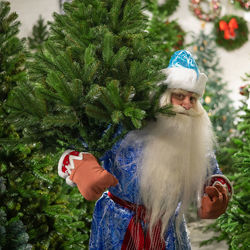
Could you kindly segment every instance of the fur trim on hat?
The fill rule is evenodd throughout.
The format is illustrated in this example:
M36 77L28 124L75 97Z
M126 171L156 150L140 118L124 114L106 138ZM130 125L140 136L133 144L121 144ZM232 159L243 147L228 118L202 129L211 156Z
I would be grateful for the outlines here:
M197 74L195 70L183 67L170 67L172 68L167 68L162 70L162 72L166 75L166 79L161 83L168 85L168 88L179 88L187 91L196 93L201 97L203 94L205 90L206 80L207 82L207 76L203 73L199 73L199 76L197 80Z

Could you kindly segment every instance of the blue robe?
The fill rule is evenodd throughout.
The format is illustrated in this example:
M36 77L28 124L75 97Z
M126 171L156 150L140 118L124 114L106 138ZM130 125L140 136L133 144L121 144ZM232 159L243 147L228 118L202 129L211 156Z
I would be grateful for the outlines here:
M109 197L106 191L98 201L97 201L93 215L91 233L89 247L90 250L119 250L121 248L126 231L130 221L134 213L128 209L122 207L109 198ZM139 186L137 172L137 167L135 159L141 155L143 146L141 145L129 145L120 149L121 142L117 142L111 150L107 152L101 160L103 161L103 167L117 178L119 182L115 187L108 188L110 192L121 199L138 204L142 204L139 195ZM190 242L187 233L184 218L180 226L181 238L181 242L178 242L176 235L175 222L175 218L178 212L176 211L169 223L165 236L165 245L167 250L191 249ZM209 156L211 159L211 166L213 169L213 174L221 174L214 153Z

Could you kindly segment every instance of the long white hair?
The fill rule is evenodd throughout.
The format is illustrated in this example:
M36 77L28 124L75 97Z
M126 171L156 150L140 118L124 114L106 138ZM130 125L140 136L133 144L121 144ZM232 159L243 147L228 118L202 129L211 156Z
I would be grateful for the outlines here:
M201 194L205 179L209 172L209 160L207 157L208 152L212 150L214 142L214 137L210 120L206 112L198 100L194 109L186 110L180 106L173 106L176 116L169 116L159 115L156 122L152 122L142 131L133 133L128 140L134 141L143 141L145 145L142 156L138 160L138 175L140 179L140 196L146 208L150 213L150 230L160 219L162 224L162 230L161 235L163 236L167 228L170 219L175 213L178 206L180 204L176 222L179 224L175 227L179 236L179 225L184 213L192 202L196 201ZM168 89L161 99L161 106L170 104L171 95L174 89Z

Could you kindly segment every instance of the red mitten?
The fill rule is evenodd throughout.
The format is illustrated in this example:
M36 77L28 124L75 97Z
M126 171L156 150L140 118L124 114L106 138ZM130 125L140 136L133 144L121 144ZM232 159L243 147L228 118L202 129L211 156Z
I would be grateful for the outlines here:
M76 184L80 192L84 197L85 199L90 200L95 200L99 199L102 194L105 190L111 186L115 186L119 181L111 174L100 166L96 159L92 154L68 150L62 155L59 161L58 168L58 173L61 177L66 178L66 182L70 185Z
M217 218L226 211L229 199L227 189L220 184L218 183L213 186L207 186L205 189L205 194L202 199L200 211L199 209L199 216L203 219L215 219Z

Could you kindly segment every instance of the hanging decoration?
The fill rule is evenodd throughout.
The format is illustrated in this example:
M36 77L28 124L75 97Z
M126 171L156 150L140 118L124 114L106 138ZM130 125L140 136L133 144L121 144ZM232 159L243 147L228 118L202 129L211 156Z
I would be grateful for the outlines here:
M248 29L246 21L242 18L237 16L231 15L226 15L219 19L215 22L215 29L216 41L217 45L223 47L227 50L233 50L238 48L242 46L248 39Z
M205 103L207 104L211 103L212 100L210 96L206 96L205 99Z
M191 10L198 18L207 22L212 21L217 18L219 17L221 10L221 5L219 0L210 0L212 1L204 0L190 0L190 5L189 5ZM203 10L201 6L202 3L206 3L208 5L208 9L207 10Z
M232 4L233 3L238 7L240 7L247 11L250 11L250 0L232 0Z
M240 87L240 94L244 96L248 96L250 92L250 84L246 84L246 85Z

